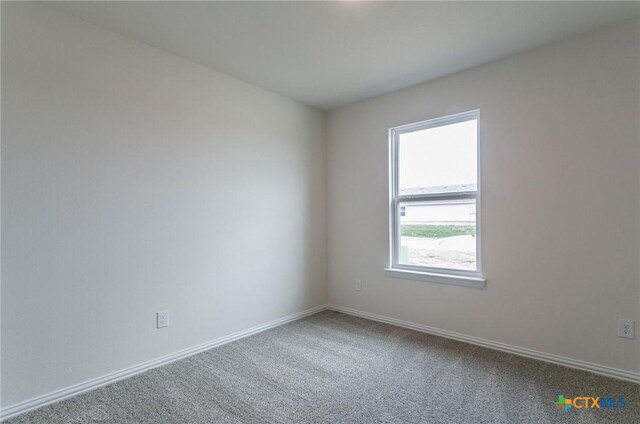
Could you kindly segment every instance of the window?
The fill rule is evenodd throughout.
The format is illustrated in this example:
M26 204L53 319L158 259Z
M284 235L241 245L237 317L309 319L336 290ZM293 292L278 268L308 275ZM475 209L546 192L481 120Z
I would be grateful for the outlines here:
M473 111L390 129L390 266L387 270L391 276L479 287L485 286L481 271L480 250L478 139L479 111Z

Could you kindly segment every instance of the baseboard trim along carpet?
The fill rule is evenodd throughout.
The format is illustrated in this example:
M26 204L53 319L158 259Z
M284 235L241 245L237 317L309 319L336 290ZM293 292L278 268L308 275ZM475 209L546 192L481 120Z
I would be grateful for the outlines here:
M327 309L327 305L321 305L316 307L278 319L241 331L225 336L167 355L118 371L39 396L4 408L0 410L0 422L24 413L101 387L146 371L208 350L273 328L314 314Z
M565 357L493 341L418 324L363 311L330 304L328 309L347 314L393 325L472 344L495 350L568 367L635 383L640 383L640 373L636 373Z
M328 309L346 314L368 319L472 344L516 355L543 361L635 383L640 383L640 373L636 373L596 364L537 351L449 331L355 309L330 304L319 306L216 339L118 371L58 390L0 409L0 422L24 413L130 377L146 371L205 351L270 329Z

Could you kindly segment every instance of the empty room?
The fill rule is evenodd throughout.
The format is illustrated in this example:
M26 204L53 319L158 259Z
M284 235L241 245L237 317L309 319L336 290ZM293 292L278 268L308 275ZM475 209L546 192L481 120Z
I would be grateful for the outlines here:
M14 424L313 423L623 423L640 423L640 66L640 1L431 2L430 1L1 1L1 150L0 421Z

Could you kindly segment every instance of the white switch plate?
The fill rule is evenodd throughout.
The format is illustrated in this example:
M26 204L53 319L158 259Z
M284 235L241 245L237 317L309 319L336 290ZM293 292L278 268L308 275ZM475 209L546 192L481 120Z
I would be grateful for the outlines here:
M362 280L358 279L356 280L355 281L355 290L357 291L361 291L362 289Z
M619 319L618 324L618 336L621 337L633 339L635 338L634 331L634 322L633 320L629 320Z
M169 326L169 314L168 310L163 310L165 311L158 311L156 315L157 321L157 329L167 327Z

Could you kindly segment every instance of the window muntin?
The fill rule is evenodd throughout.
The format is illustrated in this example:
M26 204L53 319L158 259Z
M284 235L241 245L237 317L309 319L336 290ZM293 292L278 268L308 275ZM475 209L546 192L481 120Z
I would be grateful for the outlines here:
M478 110L390 129L391 163L391 268L394 269L477 277L481 275L480 252L478 161Z

